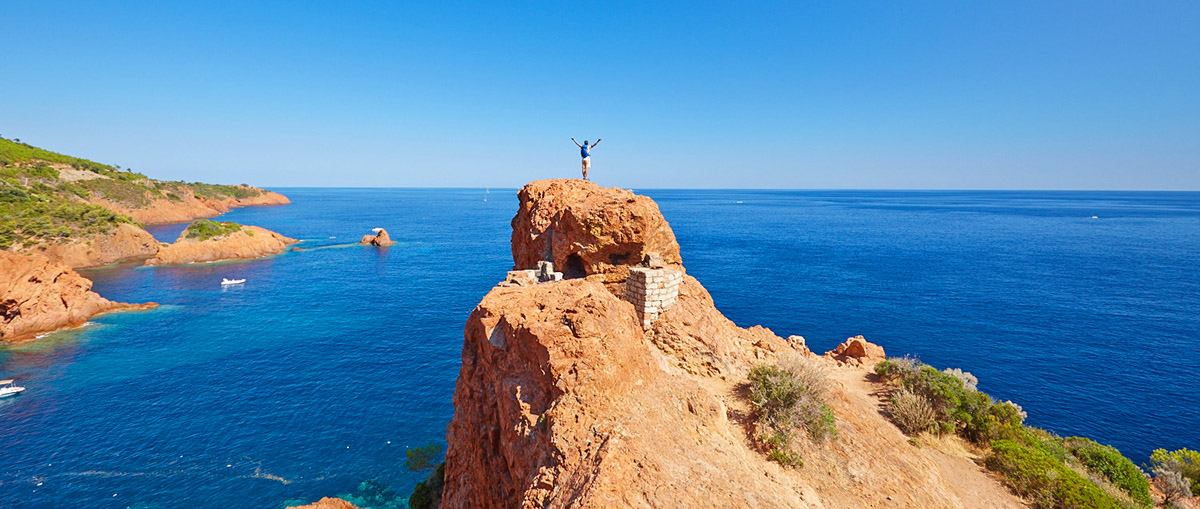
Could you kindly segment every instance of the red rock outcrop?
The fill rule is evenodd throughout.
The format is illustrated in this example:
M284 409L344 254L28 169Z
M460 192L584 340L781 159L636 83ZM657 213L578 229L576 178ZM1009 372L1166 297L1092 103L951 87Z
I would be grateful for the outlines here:
M652 199L618 188L603 188L589 181L570 179L553 179L532 182L519 191L520 207L512 222L512 248L515 270L534 269L538 261L550 261L567 279L595 275L599 280L611 283L625 281L628 266L640 264L651 253L658 253L664 265L681 265L679 247L672 231Z
M40 254L55 262L62 263L73 268L84 268L104 265L128 258L153 256L158 252L159 242L148 232L132 224L124 223L117 226L112 232L60 243L44 244L18 249L17 252L30 252Z
M609 258L605 238L621 244L620 253L660 252L665 262L682 266L674 237L652 201L581 181L542 181L521 190L521 208L513 222L513 256L519 268L546 257L579 256L587 277L492 289L469 316L465 329L461 368L454 396L455 414L449 426L443 498L446 507L498 508L529 507L1021 507L1021 502L983 472L967 455L948 454L931 447L916 449L880 412L882 403L865 369L814 356L813 361L825 366L835 387L828 402L837 418L839 439L803 450L805 468L788 468L769 461L751 438L753 409L743 393L749 369L785 355L811 355L800 340L784 340L762 326L743 330L716 310L711 296L696 279L685 275L675 303L645 331L632 305L613 292L613 280L629 268Z
M97 315L113 311L150 309L158 305L153 303L139 304L129 304L110 301L91 291L92 282L61 263L54 262L38 254L17 254L0 250L0 341L15 341L31 338L38 334L83 325L89 319Z
M201 240L187 238L188 230L183 230L175 243L161 247L155 257L146 261L145 265L181 264L234 260L254 259L277 254L284 252L287 246L299 242L293 239L260 227L243 225L241 230L217 237Z
M359 509L349 502L339 498L325 497L311 504L300 506L291 506L286 509Z
M368 234L363 236L359 243L362 244L370 244L379 247L386 247L395 244L395 241L392 241L386 229L380 228L378 233L372 235Z
M872 366L876 363L885 359L886 355L884 349L880 346L866 341L862 334L848 339L833 350L826 352L825 356L833 359L840 363L862 366L867 365Z

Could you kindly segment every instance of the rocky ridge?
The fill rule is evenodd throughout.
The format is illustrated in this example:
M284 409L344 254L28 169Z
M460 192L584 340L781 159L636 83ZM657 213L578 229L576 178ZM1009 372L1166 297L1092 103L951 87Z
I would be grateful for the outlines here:
M203 240L199 240L188 237L190 227L182 232L175 242L161 247L153 258L146 261L144 265L186 264L232 260L242 260L259 258L284 252L287 246L299 241L260 227L243 225L238 231Z
M71 327L81 326L94 316L108 312L128 310L143 310L157 307L156 303L136 304L112 302L91 291L92 282L62 263L54 262L39 254L17 254L0 250L0 341L17 341L31 338L40 333Z
M724 317L699 281L684 274L674 303L645 329L632 304L621 298L629 271L657 253L663 265L683 272L682 258L669 225L649 198L575 179L531 182L520 191L520 208L512 223L514 270L532 269L543 259L565 270L567 280L497 287L487 294L466 320L461 368L454 396L455 414L448 428L444 499L445 507L1015 507L1023 504L973 462L970 452L951 438L944 447L917 448L881 414L882 402L869 369L883 349L863 343L825 358L810 354L799 337L785 340L764 327L741 328ZM830 402L841 438L804 451L805 468L784 467L769 461L752 440L751 408L744 395L744 382L751 367L788 355L808 355L825 366L836 386Z
M214 217L239 207L290 204L290 200L282 194L250 186L235 186L241 189L256 191L260 194L243 198L233 197L212 198L197 196L191 191L179 190L178 199L152 198L148 204L136 207L106 200L102 198L89 198L88 202L107 207L119 213L127 215L134 220L144 224L160 224L185 222L200 218Z
M36 253L73 268L86 268L110 264L127 258L146 257L153 257L159 251L159 243L149 232L132 224L126 223L116 226L112 232L105 234L99 234L68 242L56 243L43 243L32 246L16 248L14 252L25 253Z

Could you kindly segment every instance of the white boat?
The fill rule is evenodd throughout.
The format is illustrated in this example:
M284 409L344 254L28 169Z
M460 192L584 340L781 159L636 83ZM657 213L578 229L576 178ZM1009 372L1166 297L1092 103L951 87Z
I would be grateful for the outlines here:
M14 386L14 380L10 379L5 380L0 380L0 397L5 397L17 394L25 390L25 387Z
M221 285L225 286L229 285L233 285L245 283L246 279L232 279L222 278Z

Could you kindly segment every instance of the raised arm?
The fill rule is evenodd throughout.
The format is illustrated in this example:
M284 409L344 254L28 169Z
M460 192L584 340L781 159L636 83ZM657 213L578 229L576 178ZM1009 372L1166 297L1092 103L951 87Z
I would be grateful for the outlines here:
M590 146L593 148L599 144L602 139L603 138L598 138L595 143L594 143Z
M583 146L572 137L571 139L578 147L582 147Z

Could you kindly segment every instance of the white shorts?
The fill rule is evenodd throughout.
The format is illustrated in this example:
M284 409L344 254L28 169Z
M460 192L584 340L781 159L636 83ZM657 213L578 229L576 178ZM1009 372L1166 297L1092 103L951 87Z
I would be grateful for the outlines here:
M590 156L588 157L584 157L582 160L583 165L585 166L589 166L590 168Z

